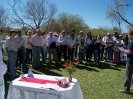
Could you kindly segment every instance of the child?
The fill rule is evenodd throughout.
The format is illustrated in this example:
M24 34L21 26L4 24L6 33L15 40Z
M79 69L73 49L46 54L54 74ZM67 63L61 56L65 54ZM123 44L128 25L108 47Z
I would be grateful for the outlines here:
M4 99L5 92L4 85L4 81L3 76L6 72L7 68L5 64L3 62L2 54L2 50L0 50L0 99Z
M93 50L94 60L94 64L98 65L98 52L99 44L97 43L97 39L94 39L93 44Z
M79 43L79 55L78 53L79 57L80 63L82 63L82 61L84 58L85 46L85 41L82 37Z

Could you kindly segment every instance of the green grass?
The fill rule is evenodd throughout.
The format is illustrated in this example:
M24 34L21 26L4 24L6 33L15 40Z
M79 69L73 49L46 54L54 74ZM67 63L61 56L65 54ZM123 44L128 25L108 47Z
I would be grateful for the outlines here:
M106 62L104 63L102 62L97 66L93 64L86 64L84 61L84 64L76 64L77 71L71 76L75 78L79 81L79 82L83 95L84 99L131 99L133 98L133 94L127 94L123 94L117 91L123 88L124 80L125 68L125 64L117 64ZM39 70L33 70L34 73L50 75L59 76L68 76L68 74L65 70L63 65L58 65L58 66L53 63L53 64L50 65L46 64L41 64L41 69ZM10 77L8 73L5 76L6 94L7 95L9 83L10 83ZM24 67L24 72L27 73L28 68L32 66L29 63L27 67ZM20 68L17 69L17 73L19 76L20 72ZM4 54L4 59L7 60L6 54L5 56ZM133 93L133 91L131 91L132 93Z

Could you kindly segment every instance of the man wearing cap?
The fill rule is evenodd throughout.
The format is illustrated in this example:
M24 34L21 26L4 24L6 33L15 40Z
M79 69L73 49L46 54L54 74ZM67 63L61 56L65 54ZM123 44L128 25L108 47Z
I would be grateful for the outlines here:
M78 41L78 46L80 43L82 38L83 39L85 40L86 38L86 36L85 36L83 31L81 31L79 32ZM85 56L83 52L83 59L85 59ZM79 60L79 56L78 54L78 58Z
M112 58L112 54L113 48L112 50L113 46L113 42L114 44L113 39L114 38L112 38L110 33L107 33L107 36L104 40L105 47L104 60L105 63L107 54L108 53L110 61L111 63L113 59Z
M79 43L81 40L81 38L85 40L86 36L84 35L83 31L81 31L79 32L80 36L79 34L78 39Z
M32 66L34 69L38 69L40 64L40 54L42 43L41 35L41 31L38 29L37 28L36 32L37 33L32 36L30 41L32 46Z
M51 54L53 54L53 55L54 60L57 64L58 62L56 51L56 39L57 38L53 37L53 32L51 31L50 30L49 35L46 39L46 44L49 55L49 63L52 63Z
M62 29L61 34L59 37L58 41L60 44L60 54L59 58L60 60L58 61L61 61L62 53L63 51L63 56L65 63L67 60L67 43L68 37L65 32L65 30L63 30Z
M7 52L8 56L8 69L9 69L12 80L16 78L16 72L15 68L17 59L17 53L18 49L17 44L17 40L15 38L16 32L13 30L11 30L10 33L10 37L9 37L6 39L5 48Z
M74 45L73 60L75 60L76 56L77 56L77 52L78 42L78 37L76 33L75 34L75 29L72 29L71 32L72 39L75 40L73 41L77 43ZM70 38L71 38L71 37L70 36Z
M24 40L22 36L21 35L21 31L18 31L16 37L15 36L17 43L18 50L17 53L17 59L16 66L18 63L19 60L19 64L22 64L23 66L24 58Z

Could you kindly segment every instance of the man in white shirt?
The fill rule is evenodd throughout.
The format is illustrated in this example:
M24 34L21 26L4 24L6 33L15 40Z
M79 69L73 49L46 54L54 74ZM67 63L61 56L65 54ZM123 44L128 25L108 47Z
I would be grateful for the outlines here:
M18 63L19 60L19 64L23 64L24 60L24 40L22 36L21 35L21 31L18 31L16 37L15 36L17 43L18 50L17 53L17 61L16 66Z
M78 37L78 41L81 42L81 39L82 37L85 41L86 36L84 35L83 31L80 31L79 33L80 35Z
M60 60L58 61L61 61L62 52L63 52L63 56L65 63L67 60L67 44L68 36L66 34L65 30L62 30L61 35L59 37L58 41L60 44L60 54L59 58Z
M59 63L57 58L56 49L56 39L53 35L53 32L51 31L50 30L49 35L46 39L47 44L46 42L46 44L49 55L49 61L50 65L52 62L51 55L53 55L54 60L56 63L57 65Z
M55 31L53 34L53 35L56 39L56 51L58 60L60 60L60 43L58 42L59 36ZM59 61L59 63L60 63L60 62Z
M75 34L75 29L73 29L71 30L72 38L76 43L74 46L74 48L73 59L74 61L77 56L77 52L78 44L77 46L78 42L78 37L76 33Z
M112 50L113 46L113 42L114 44L113 38L112 38L110 33L107 33L107 36L104 40L105 47L104 60L105 63L107 54L108 53L110 61L111 63L113 59L112 58L112 54L113 48Z

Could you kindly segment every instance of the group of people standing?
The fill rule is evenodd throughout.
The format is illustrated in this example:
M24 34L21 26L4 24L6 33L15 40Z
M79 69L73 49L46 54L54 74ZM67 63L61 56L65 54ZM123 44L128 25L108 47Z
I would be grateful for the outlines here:
M38 29L35 31L31 31L33 30L26 31L25 35L22 36L22 35L21 31L17 31L17 32L13 30L9 31L9 34L7 38L6 36L5 48L7 52L8 58L8 68L10 72L12 78L16 78L16 74L15 67L19 64L24 65L28 63L30 61L32 62L32 66L34 69L38 69L40 64L40 57L42 62L42 63L46 63L47 53L48 55L48 60L50 64L51 64L53 60L54 60L56 64L60 64L62 60L63 61L65 62L79 60L79 64L83 62L83 59L87 63L91 63L92 55L94 55L94 64L98 65L100 61L104 61L105 62L109 57L110 63L111 61L112 63L114 58L114 62L124 61L126 61L126 55L117 48L123 46L126 50L127 48L129 43L128 36L124 36L124 37L119 36L117 32L116 31L112 37L110 33L107 33L102 39L101 35L97 35L96 37L92 36L91 32L89 30L85 35L83 31L80 31L78 36L74 28L73 30L72 28L71 33L67 34L66 30L62 30L61 33L57 34L58 33L50 31L47 35L45 32L40 32L42 31Z

